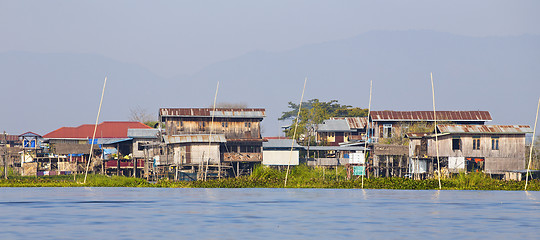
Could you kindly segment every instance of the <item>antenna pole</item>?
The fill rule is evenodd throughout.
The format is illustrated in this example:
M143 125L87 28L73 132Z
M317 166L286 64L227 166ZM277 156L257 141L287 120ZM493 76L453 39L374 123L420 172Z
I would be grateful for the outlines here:
M105 79L102 92L100 103L96 120L93 135L91 145L89 158L87 162L87 166L86 166L84 182L82 183L86 183L88 171L90 163L92 160L93 150L96 132L100 114L101 109L105 90L106 86L107 78L106 76Z

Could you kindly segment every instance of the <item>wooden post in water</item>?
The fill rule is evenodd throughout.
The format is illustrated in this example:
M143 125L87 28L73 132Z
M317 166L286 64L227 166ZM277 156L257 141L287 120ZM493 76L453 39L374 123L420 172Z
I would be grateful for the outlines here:
M88 160L87 163L85 174L84 182L82 183L86 183L87 175L91 160L92 160L93 149L94 145L95 137L101 109L102 105L103 99L104 94L107 80L107 77L105 77L105 79L102 92L100 103L97 116L93 134L90 151L90 155Z
M529 174L531 164L532 160L532 156L534 144L535 136L536 132L536 128L538 119L538 115L540 108L540 98L539 98L536 115L535 122L532 139L530 150L528 168L527 166L526 178L525 191L527 190Z
M363 190L364 182L364 175L366 174L367 170L368 157L367 150L367 144L369 140L370 136L369 132L370 130L369 126L370 124L369 120L370 116L371 103L372 95L372 79L370 82L370 94L368 108L367 124L366 131L366 136L364 148L364 173L362 176L362 184L361 186Z
M216 106L216 101L219 88L219 82L218 80L217 85L214 100L213 105L213 109L211 119L211 124L209 125L210 131L209 140L208 153L209 151L206 163L206 168L204 176L204 181L208 180L207 179L207 176L209 164L209 162L211 154L210 155L211 148L212 134L214 119L215 112ZM218 159L220 163L221 160L222 159Z
M441 189L442 188L441 183L441 173L439 155L439 149L437 132L437 119L435 107L435 99L434 88L433 79L433 75L431 72L430 77L431 77L432 93L433 102L434 120L435 133L436 151L438 168L438 177L439 189Z
M3 154L4 172L4 179L8 179L8 175L7 160L6 161L7 157L7 135L5 131L3 132L4 140L2 141L3 145ZM37 155L36 156L37 158Z
M300 102L296 120L294 132L293 136L292 141L289 159L287 166L287 169L284 183L284 187L286 187L287 183L290 166L290 164L292 157L292 152L294 147L294 143L296 136L297 128L299 120L301 110L304 94L307 81L307 77L306 76L303 88Z

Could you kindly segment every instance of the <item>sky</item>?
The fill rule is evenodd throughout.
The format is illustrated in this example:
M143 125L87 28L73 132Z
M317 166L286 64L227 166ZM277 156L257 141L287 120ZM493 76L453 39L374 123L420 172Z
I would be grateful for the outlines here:
M133 71L143 79L154 76L171 81L182 79L200 79L200 75L208 76L207 70L244 56L263 52L279 54L309 46L321 46L374 31L433 31L471 37L504 37L528 35L540 36L540 15L536 13L540 7L540 1L463 0L451 1L421 0L336 1L304 0L240 1L236 0L222 1L141 1L137 0L121 1L61 1L57 0L43 1L0 1L0 53L22 52L41 55L54 61L65 55L82 54L99 56L126 64L127 72L133 66L139 66L141 71ZM51 116L41 120L55 123L33 127L18 118L6 123L0 119L0 125L8 125L7 130L15 132L25 129L36 129L43 134L61 126L75 126L92 122L94 113L76 118L65 113L65 109L82 106L87 103L67 103L55 104L63 109L43 110ZM103 76L91 71L91 64L87 72L98 79L97 84L76 82L65 84L58 91L67 92L80 91L81 87L100 94ZM0 73L0 83L10 89L21 89L28 83L16 82ZM284 107L266 106L251 106L255 99L240 99L251 107L272 107L272 122L281 111L287 111L285 103L278 103ZM207 100L203 102L194 102L192 107L206 107L213 101ZM486 84L482 91L489 92L499 86ZM350 76L344 76L338 84L347 85ZM10 117L17 116L16 110L8 108ZM390 85L400 79L387 79L385 84ZM214 91L212 82L212 91L201 93L213 97ZM224 93L233 84L223 84ZM162 104L158 107L188 107L192 106L173 106ZM114 106L106 105L114 111L123 111ZM274 123L272 129L279 129L278 122ZM298 85L303 84L303 76L298 80ZM290 96L285 96L286 101L294 99ZM270 134L278 134L280 130L274 130ZM48 76L61 76L60 72ZM235 91L229 91L230 96L235 95ZM109 80L115 85L114 76ZM35 86L33 90L39 92L39 87ZM152 108L151 113L158 112Z
M42 53L85 53L102 55L118 61L140 65L160 76L167 78L194 74L211 64L236 57L252 51L284 51L305 45L349 38L372 30L430 30L468 36L513 36L527 34L540 35L540 18L536 11L540 8L540 1L511 1L489 0L472 1L394 0L366 1L323 1L317 0L295 1L178 1L108 1L32 1L18 0L14 1L0 1L0 31L2 35L0 52L23 51Z

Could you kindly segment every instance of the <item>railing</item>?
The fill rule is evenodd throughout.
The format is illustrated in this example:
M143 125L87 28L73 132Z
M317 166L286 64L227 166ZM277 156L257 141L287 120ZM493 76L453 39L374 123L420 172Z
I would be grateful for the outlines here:
M120 163L120 168L133 168L134 166L134 165L132 160L121 160ZM108 168L117 168L118 166L118 160L108 160L110 161L105 161L105 167ZM139 168L143 168L144 166L144 160L137 160L137 167Z
M227 162L261 162L262 160L262 153L224 153L224 161Z
M345 165L349 163L349 158L308 158L310 159L306 159L307 165L310 166L330 166Z

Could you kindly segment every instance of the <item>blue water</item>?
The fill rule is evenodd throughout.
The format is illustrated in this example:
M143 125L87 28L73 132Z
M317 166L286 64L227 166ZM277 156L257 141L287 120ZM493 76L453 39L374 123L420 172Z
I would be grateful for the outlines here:
M432 191L301 189L177 189L125 188L0 188L0 239L156 239L160 238L177 239L385 239L479 239L484 238L495 239L540 238L540 192L474 191Z

